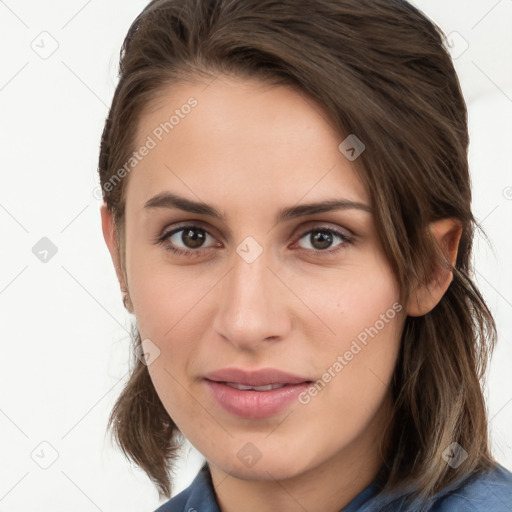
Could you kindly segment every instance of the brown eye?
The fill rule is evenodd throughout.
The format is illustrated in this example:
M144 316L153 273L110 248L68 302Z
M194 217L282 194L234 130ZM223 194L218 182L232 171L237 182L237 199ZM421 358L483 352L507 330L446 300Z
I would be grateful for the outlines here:
M194 254L195 255L200 254L203 250L216 245L216 241L214 237L204 229L198 226L182 226L162 235L158 242L161 243L168 249L177 254L190 255ZM210 241L210 245L205 245L206 241Z
M304 240L306 241L305 246L302 246L303 249L308 249L319 252L333 252L346 246L351 243L351 238L344 234L333 229L321 228L316 228L303 234L299 241Z
M318 231L310 234L310 242L313 247L320 250L329 248L333 242L333 236L329 233L325 231Z
M194 228L187 228L182 230L181 239L180 241L188 248L194 249L199 247L203 244L206 239L206 235L205 231L200 229Z

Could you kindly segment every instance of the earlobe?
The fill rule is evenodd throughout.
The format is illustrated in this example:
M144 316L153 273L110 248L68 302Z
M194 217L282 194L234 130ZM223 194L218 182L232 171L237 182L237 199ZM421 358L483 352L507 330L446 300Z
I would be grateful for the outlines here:
M449 262L453 267L456 264L457 254L462 231L462 226L459 220L447 218L439 220L430 224L430 230L444 256L443 264L438 265L437 269L433 277L429 283L418 286L411 294L408 301L406 311L408 316L420 316L424 315L430 311L437 305L444 295L453 279L453 274L448 265L444 263Z

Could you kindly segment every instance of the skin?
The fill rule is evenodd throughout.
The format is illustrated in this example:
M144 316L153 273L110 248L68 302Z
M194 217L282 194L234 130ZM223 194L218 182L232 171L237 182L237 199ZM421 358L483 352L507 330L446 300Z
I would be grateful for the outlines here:
M344 198L371 206L368 194L350 162L337 149L343 138L332 126L325 112L306 95L287 87L221 76L206 88L204 83L181 83L170 88L139 120L137 146L192 95L199 104L130 172L126 190L126 267L121 270L111 213L102 205L103 233L122 287L129 291L129 310L135 315L142 340L150 339L161 352L148 368L161 402L185 436L209 461L217 499L223 512L276 510L321 512L338 511L372 481L381 463L379 447L391 404L389 388L398 353L400 337L406 315L423 315L438 303L451 281L451 272L441 269L429 287L417 289L406 304L328 384L305 405L297 401L277 415L263 419L240 418L225 411L213 400L202 378L208 372L229 366L251 369L273 367L317 381L351 345L353 339L400 300L400 290L379 242L372 213L352 208L274 222L280 208L322 200ZM199 256L176 255L154 239L180 224L197 224L205 239ZM212 205L225 214L225 221L176 209L143 207L146 201L164 191ZM442 219L430 228L449 260L454 264L461 230L454 220ZM250 235L263 250L256 260L248 264L235 250ZM333 234L332 243L324 249L313 238L315 228L334 229L353 237L346 243ZM248 468L236 455L249 442L262 454L255 464ZM177 248L187 249L186 243L179 233L171 238Z

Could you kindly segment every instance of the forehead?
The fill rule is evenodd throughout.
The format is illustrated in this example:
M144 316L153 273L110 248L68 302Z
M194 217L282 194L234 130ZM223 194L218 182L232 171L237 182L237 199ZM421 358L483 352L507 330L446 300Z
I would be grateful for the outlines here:
M289 203L342 195L347 199L369 203L368 195L351 162L339 151L338 146L346 136L336 130L324 109L306 94L288 86L266 84L258 81L221 76L209 83L187 82L175 84L162 92L141 115L137 129L135 150L144 154L130 173L126 194L140 205L150 197L167 188L185 190L201 198L215 196L221 201L230 199L230 195L244 190L246 198L265 199Z

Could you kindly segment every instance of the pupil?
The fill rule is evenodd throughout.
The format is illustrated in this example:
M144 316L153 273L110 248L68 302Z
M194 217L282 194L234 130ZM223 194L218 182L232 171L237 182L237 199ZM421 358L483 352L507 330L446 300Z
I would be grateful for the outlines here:
M329 232L319 231L311 235L311 242L314 247L318 249L323 249L327 248L331 245L332 241L332 236Z
M182 238L182 242L187 246L191 248L196 248L201 246L205 239L205 233L193 229L183 230Z

